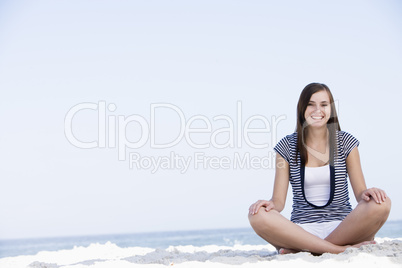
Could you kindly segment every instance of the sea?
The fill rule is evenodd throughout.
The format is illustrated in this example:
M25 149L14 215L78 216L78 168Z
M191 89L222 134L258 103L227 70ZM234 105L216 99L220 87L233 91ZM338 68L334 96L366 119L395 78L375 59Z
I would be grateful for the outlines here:
M153 232L143 233L121 234L92 235L86 236L51 237L45 238L14 239L0 240L0 258L24 255L34 255L42 251L55 251L72 249L76 247L87 247L93 244L101 244L112 243L121 248L132 247L138 247L158 249L165 249L171 246L185 246L190 245L198 247L211 245L222 246L249 245L263 245L267 243L262 239L250 228L239 228L235 229L217 229L201 230L179 231ZM387 221L378 233L376 237L385 238L397 238L402 239L402 219L395 221Z

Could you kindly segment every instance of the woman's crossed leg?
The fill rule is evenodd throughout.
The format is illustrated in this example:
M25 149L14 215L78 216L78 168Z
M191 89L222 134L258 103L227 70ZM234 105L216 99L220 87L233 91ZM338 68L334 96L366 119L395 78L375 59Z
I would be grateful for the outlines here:
M391 206L390 197L380 204L375 203L373 200L367 201L362 200L358 205L342 222L327 238L322 239L304 230L303 228L288 220L275 210L266 211L264 207L260 208L257 214L249 215L250 224L258 235L271 244L278 248L289 249L288 252L306 251L319 254L327 252L330 253L338 253L342 252L349 247L358 247L372 240L377 232L385 222L388 217Z

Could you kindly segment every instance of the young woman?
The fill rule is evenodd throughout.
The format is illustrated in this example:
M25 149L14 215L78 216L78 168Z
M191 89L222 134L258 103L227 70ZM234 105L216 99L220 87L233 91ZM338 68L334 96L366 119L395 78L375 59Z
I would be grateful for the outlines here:
M374 236L388 218L391 206L391 200L382 189L374 188L367 189L361 167L358 149L359 142L351 134L341 131L331 92L326 85L318 83L311 83L305 87L300 96L297 108L297 125L296 132L283 138L273 149L277 152L276 161L276 170L274 188L272 197L269 201L260 200L251 205L249 209L249 220L256 233L278 249L280 254L302 251L306 251L319 254L327 252L332 253L339 253L352 246L358 247L364 244L373 243ZM293 209L290 221L279 213L284 209L289 182L292 186L293 196ZM348 176L358 205L352 210L349 200L347 176Z

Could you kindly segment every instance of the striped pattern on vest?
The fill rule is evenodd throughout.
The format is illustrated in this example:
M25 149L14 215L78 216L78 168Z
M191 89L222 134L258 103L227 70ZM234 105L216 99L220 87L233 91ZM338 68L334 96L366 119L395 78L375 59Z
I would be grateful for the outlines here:
M316 206L308 202L305 197L303 185L304 185L304 168L300 164L300 153L297 152L297 132L285 137L275 146L274 150L278 153L289 163L290 171L290 182L292 186L293 196L293 208L291 216L291 221L297 223L313 223L328 222L338 220L343 220L352 210L349 199L346 163L346 159L349 154L355 147L359 145L359 141L349 133L342 131L337 131L336 135L337 141L337 152L334 157L334 164L330 166L331 180L331 189L330 198L325 206Z

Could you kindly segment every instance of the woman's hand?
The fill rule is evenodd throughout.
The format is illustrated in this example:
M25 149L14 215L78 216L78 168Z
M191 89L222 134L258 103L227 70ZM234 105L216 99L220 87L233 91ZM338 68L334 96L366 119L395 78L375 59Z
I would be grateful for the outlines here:
M376 188L371 188L364 191L363 192L361 196L363 200L367 201L368 202L372 198L376 203L380 203L385 202L385 201L387 197L386 193L382 189Z
M261 207L265 207L265 209L267 212L275 208L273 201L262 200L258 200L258 201L251 205L249 209L249 214L252 215L257 214L259 210Z

